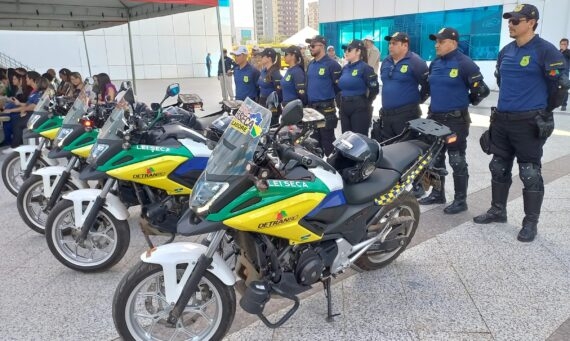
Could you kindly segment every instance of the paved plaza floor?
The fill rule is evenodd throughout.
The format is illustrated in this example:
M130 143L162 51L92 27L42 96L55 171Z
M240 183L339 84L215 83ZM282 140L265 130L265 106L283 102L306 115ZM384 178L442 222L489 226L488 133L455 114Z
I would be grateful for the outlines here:
M570 340L570 114L555 112L556 131L544 147L543 170L546 191L537 238L533 243L520 243L515 239L524 216L520 181L516 165L508 205L508 223L481 226L472 223L472 217L487 209L491 198L489 164L490 157L481 152L477 139L488 125L490 106L496 103L497 94L493 93L479 108L471 108L472 123L467 154L470 175L468 211L451 217L443 214L443 205L423 206L419 227L411 246L392 264L381 270L365 273L350 272L333 282L333 309L340 314L333 323L325 323L326 303L320 284L303 297L299 311L281 328L273 330L239 309L227 340L550 340ZM131 245L124 259L107 272L92 274L78 273L61 265L48 250L44 237L29 229L20 219L14 197L0 184L0 275L3 279L0 288L0 340L114 340L118 338L111 316L111 301L116 287L125 272L134 265L146 246L137 222L138 208L130 209ZM205 113L217 109L221 94L217 79L180 79L182 93L198 93L205 99ZM147 102L160 101L168 84L175 80L137 81L139 98ZM273 321L288 307L278 300L267 308ZM452 181L448 181L447 196L449 203L453 196ZM0 149L0 164L5 156Z

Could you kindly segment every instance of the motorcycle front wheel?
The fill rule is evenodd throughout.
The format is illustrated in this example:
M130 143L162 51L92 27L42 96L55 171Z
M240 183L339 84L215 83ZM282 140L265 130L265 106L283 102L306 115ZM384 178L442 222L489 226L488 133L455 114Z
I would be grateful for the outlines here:
M32 175L23 183L17 196L17 207L22 220L33 230L41 234L45 234L45 224L50 211L45 211L45 207L49 199L45 197L44 193L43 178L38 175ZM63 188L62 193L57 194L53 193L51 194L60 196L65 193L78 189L71 181L67 181Z
M7 156L2 165L2 170L1 168L3 182L8 191L15 196L17 196L21 186L26 179L23 179L23 174L24 170L21 167L20 157L20 153L16 152L12 152ZM37 160L34 166L34 170L44 167L48 166L47 162L40 157Z
M51 253L63 264L72 269L84 272L102 271L111 267L121 260L128 248L130 241L130 232L128 222L124 220L118 220L107 210L103 207L98 214L95 222L82 244L76 241L81 229L75 226L75 218L73 202L63 199L51 210L46 223L46 240Z
M382 268L389 264L399 256L406 248L409 244L415 233L419 222L420 212L419 205L416 198L410 192L404 192L392 202L382 207L382 214L374 229L369 228L366 238L372 238L380 233L384 233L384 242L377 242L366 252L355 261L354 265L357 269L368 271ZM395 219L405 217L413 218L413 223L409 227L402 230L392 223L397 220ZM377 246L381 248L386 242L396 246L387 250L376 251L374 247Z
M221 340L231 326L236 311L236 300L234 288L226 286L214 275L207 271L198 284L199 290L191 298L181 316L175 325L171 325L166 322L170 312L174 305L166 301L164 289L164 279L162 267L157 264L140 262L127 273L120 282L113 299L113 318L117 331L123 340ZM178 279L182 277L185 267L180 266L178 270Z

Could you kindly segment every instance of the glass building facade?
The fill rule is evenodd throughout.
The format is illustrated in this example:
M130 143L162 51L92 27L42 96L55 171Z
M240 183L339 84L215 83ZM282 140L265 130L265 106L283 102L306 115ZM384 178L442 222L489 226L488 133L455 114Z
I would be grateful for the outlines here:
M434 42L429 39L429 35L437 32L443 27L452 27L458 30L460 35L459 48L474 60L496 60L499 50L503 5L444 11L421 13L378 18L361 19L326 23L321 23L319 32L327 38L328 44L333 45L337 51L342 52L340 47L354 39L361 39L368 35L375 36L375 45L380 49L383 60L388 54L388 42L384 40L384 37L398 31L408 33L410 37L410 50L417 53L426 60L433 60L435 56Z

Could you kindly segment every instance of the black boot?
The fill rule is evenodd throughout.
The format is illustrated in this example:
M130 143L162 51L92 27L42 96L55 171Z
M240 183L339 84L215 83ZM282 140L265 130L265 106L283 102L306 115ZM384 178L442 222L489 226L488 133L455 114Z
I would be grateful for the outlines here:
M419 200L418 203L421 205L442 204L446 203L445 192L445 177L442 176L440 182L441 180L441 185L440 189L438 189L432 188L430 195L426 197Z
M522 242L529 242L533 241L537 233L537 226L539 217L544 194L544 191L531 191L523 190L523 197L525 216L522 223L522 228L518 234L517 239Z
M413 184L412 194L418 199L422 197L425 193L425 191L421 183L417 182Z
M453 175L454 180L455 190L454 200L451 205L447 206L444 210L444 214L456 214L467 210L468 208L466 200L467 194L468 181L469 177L468 175Z
M492 183L492 199L491 208L487 212L473 218L473 221L478 224L488 224L493 222L506 223L507 221L507 214L506 205L508 197L509 189L511 185L511 181L504 183L497 182L493 180Z

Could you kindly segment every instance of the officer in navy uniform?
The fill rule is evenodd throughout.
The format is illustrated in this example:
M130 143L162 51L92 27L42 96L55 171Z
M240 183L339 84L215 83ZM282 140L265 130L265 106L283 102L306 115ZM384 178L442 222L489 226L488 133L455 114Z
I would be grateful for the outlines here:
M248 49L244 46L240 46L237 50L232 52L235 57L236 65L234 68L234 79L236 90L235 100L245 100L247 96L254 101L258 100L260 90L259 89L258 82L260 75L260 71L253 67L247 60L248 54Z
M442 28L438 33L429 35L430 40L436 41L435 45L437 57L430 65L428 78L431 96L431 103L429 109L428 117L448 126L457 136L457 141L446 146L437 157L435 167L445 169L445 149L447 149L450 164L453 170L453 176L455 188L454 202L444 209L445 214L455 214L467 210L468 167L466 159L467 138L471 121L468 110L469 103L476 105L490 93L489 89L483 81L483 77L477 65L467 56L458 49L459 34L454 28ZM443 175L440 189L434 188L428 197L422 199L418 202L423 205L446 203L444 188L445 179Z
M373 68L367 64L367 53L364 44L361 40L353 40L350 44L341 46L345 51L345 58L347 63L342 69L338 84L341 91L340 115L342 132L350 131L362 134L368 136L371 120L371 106L379 91L378 77Z
M381 136L374 136L381 142L399 135L404 129L408 121L421 117L422 112L419 104L424 102L429 96L428 75L429 71L426 62L414 52L409 51L409 35L403 32L397 32L390 36L386 36L385 40L390 42L389 47L390 55L384 59L381 66L382 92L382 107L380 111L380 120L379 129L376 133Z
M307 68L306 80L307 84L307 90L308 106L315 109L325 116L326 123L324 128L320 128L316 130L313 136L319 143L321 148L327 156L333 152L334 148L332 144L335 139L334 131L338 124L338 119L336 115L335 98L339 92L338 81L341 71L341 65L329 57L326 53L326 39L322 36L318 35L305 41L309 44L310 51L313 58Z
M560 105L566 92L570 86L570 82L564 72L565 64L562 54L551 44L534 33L539 17L539 12L535 6L527 4L520 4L511 12L504 13L503 18L508 19L508 23L510 37L515 39L501 50L498 57L495 74L499 88L498 108L492 110L490 129L490 152L494 155L489 166L492 177L492 195L491 208L484 214L474 217L474 222L480 224L507 221L506 205L512 176L511 172L515 156L519 165L519 175L523 184L523 199L525 216L517 239L522 242L534 241L537 231L537 225L544 194L544 187L541 172L541 160L544 144L553 131L554 125L552 110Z
M296 45L292 45L284 50L285 56L284 55L285 61L289 66L285 74L281 80L282 93L283 99L282 105L284 106L291 101L299 98L305 106L307 103L304 59L300 49Z

